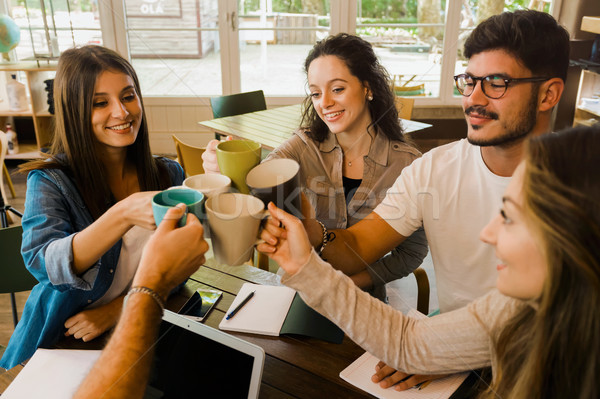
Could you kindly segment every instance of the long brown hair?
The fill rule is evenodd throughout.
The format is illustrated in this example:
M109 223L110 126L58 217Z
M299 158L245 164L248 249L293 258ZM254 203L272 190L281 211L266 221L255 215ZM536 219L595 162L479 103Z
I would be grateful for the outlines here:
M137 76L129 62L112 50L99 46L90 45L66 50L60 57L54 85L55 125L53 140L49 153L49 159L35 161L22 165L21 170L26 171L41 169L58 168L64 170L72 176L85 203L94 219L103 214L115 201L107 181L103 165L95 152L95 140L91 119L94 90L97 78L103 71L112 71L124 73L132 78L136 92L143 107L143 101ZM139 184L142 191L163 189L171 184L166 168L151 155L148 128L145 111L143 111L141 125L135 142L127 150L127 160L136 165Z
M357 36L344 33L340 33L317 42L309 53L305 61L304 68L307 75L311 63L320 56L332 55L337 57L345 63L352 75L364 84L366 83L372 93L373 99L367 103L372 121L370 126L377 127L378 134L383 134L391 140L406 142L407 140L398 121L398 114L395 104L395 95L391 88L391 82L388 72L380 63L370 43ZM310 94L304 100L304 110L301 123L301 127L306 130L309 137L318 142L322 142L327 138L329 131L328 127L318 115L312 103Z
M526 157L526 167L523 186L525 215L533 230L541 239L548 269L537 311L528 306L515 316L499 335L495 345L499 363L494 384L487 393L490 397L513 398L599 398L600 394L597 380L600 373L600 181L597 174L600 169L600 124L595 127L581 127L560 132L541 135L530 140Z

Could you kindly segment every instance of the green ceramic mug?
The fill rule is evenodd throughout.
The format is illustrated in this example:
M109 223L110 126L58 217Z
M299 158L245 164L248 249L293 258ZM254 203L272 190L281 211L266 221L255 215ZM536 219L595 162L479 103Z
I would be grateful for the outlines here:
M237 189L241 193L248 194L249 190L245 180L248 173L251 169L260 163L261 157L261 144L250 140L232 140L222 142L218 144L216 150L217 160L221 173L227 176L231 179L233 188Z

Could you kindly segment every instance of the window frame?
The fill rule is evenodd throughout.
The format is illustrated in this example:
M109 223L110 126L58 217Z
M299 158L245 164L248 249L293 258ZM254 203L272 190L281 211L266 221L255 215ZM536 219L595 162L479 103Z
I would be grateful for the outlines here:
M448 106L455 107L461 105L461 97L454 95L454 78L457 55L457 46L460 29L460 24L462 0L446 0L446 15L440 77L440 91L438 97L415 97L415 106L433 107ZM239 50L239 32L236 24L232 24L232 18L237 18L237 0L218 0L219 18L219 34L222 45L221 57L222 89L223 95L236 93L241 90L240 58ZM98 3L102 36L104 45L115 50L128 59L131 59L127 42L127 29L125 25L125 0L106 0ZM342 32L356 32L358 0L330 0L330 35ZM285 105L296 101L304 96L296 96L282 97L269 97L269 105ZM550 13L556 18L563 0L553 0Z

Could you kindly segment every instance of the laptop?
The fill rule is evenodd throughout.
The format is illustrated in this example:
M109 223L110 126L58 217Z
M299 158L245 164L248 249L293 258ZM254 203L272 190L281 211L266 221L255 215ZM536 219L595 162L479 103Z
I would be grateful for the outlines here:
M160 329L154 360L145 399L163 398L218 397L227 398L258 398L265 356L264 350L260 347L221 331L192 320L173 312L165 311Z
M165 310L156 347L149 383L144 398L179 398L202 397L238 398L258 398L265 356L263 348L175 313ZM1 398L67 398L73 395L100 355L100 350L87 350L39 349L3 394Z

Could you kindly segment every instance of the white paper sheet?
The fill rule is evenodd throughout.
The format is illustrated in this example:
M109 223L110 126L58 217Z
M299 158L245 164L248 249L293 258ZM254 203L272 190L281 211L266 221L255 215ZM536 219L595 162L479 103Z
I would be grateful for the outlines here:
M468 375L467 373L454 374L439 380L434 380L421 390L415 389L410 389L403 391L396 391L392 388L385 389L370 380L375 372L375 367L379 360L368 352L366 352L349 366L340 373L340 377L346 381L380 399L421 399L425 398L432 399L448 399L452 394L461 384Z
M47 399L58 399L71 398L100 355L101 350L58 350L38 349L15 379L2 395L2 399L42 398Z
M446 399L450 397L468 376L468 372L451 375L445 378L437 380L433 380L427 386L420 390L416 389L411 389L403 391L396 391L392 388L385 389L380 387L378 383L372 382L371 378L375 372L375 367L379 360L368 352L366 352L340 373L340 377L346 381L380 399ZM409 318L419 319L428 317L412 308L407 315Z

